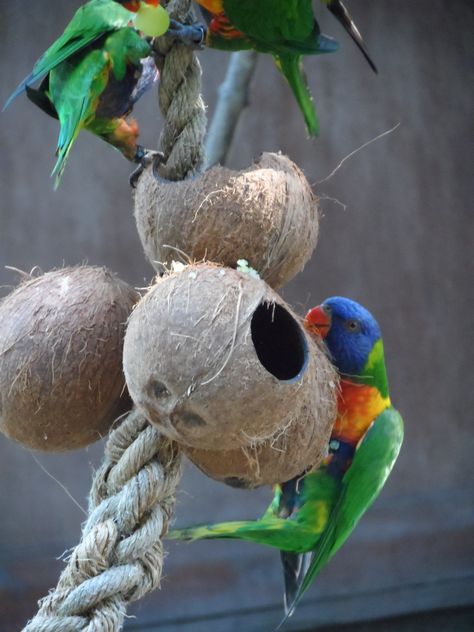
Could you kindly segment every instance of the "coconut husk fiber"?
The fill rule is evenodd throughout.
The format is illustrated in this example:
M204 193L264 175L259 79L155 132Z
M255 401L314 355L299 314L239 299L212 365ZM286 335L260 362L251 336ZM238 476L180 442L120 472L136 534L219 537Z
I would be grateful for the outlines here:
M140 177L135 196L135 217L138 230L146 256L160 273L164 265L168 267L178 251L184 252L191 261L209 260L233 268L238 259L244 258L271 287L279 288L301 271L309 259L317 243L319 215L316 199L303 173L287 156L273 153L264 153L258 162L243 171L235 171L219 166L213 167L198 177L180 182L172 182L154 177L150 168Z
M124 370L130 394L138 409L168 437L190 447L211 450L230 450L257 445L267 440L271 442L295 419L303 404L307 405L312 439L325 450L334 416L335 374L327 358L317 345L313 345L291 308L264 281L232 269L205 264L186 266L180 273L173 273L159 280L136 306L129 320L124 345Z
M105 435L116 418L131 406L122 371L122 350L125 325L133 305L140 298L136 291L104 268L83 266L57 270L29 280L18 287L0 303L0 430L9 437L30 448L49 451L62 451L85 446Z

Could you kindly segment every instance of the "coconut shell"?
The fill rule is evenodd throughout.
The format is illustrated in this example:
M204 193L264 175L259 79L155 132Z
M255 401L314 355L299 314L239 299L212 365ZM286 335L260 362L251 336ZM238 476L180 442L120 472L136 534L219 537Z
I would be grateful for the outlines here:
M303 403L295 418L288 421L286 426L279 431L273 438L255 446L233 450L202 450L182 446L184 453L200 470L213 479L238 488L250 489L263 485L274 485L291 479L318 466L327 454L329 436L333 422L330 422L325 430L319 430L312 407L318 403L308 401ZM335 419L335 405L327 419ZM328 381L327 386L331 397L332 386ZM327 377L331 379L331 373Z
M190 447L211 450L229 450L256 445L266 440L272 442L297 415L303 404L307 404L315 443L326 448L333 419L336 380L333 369L321 349L311 341L289 306L264 281L232 269L203 264L185 267L181 273L173 273L159 280L134 309L127 328L124 346L124 370L131 398L142 413L168 437Z
M125 324L133 306L139 297L135 290L103 268L83 266L58 270L30 280L21 285L0 303L0 430L9 437L30 448L51 451L62 451L85 446L105 435L116 418L130 407L131 403L126 389L122 370L122 353Z
M135 196L135 214L138 231L146 255L157 271L170 266L171 261L177 258L177 251L185 253L191 261L209 260L233 268L239 259L245 259L271 287L278 288L291 280L307 263L316 245L318 233L318 207L310 186L301 170L285 156L266 152L257 163L242 171L234 171L217 165L196 178L179 182L155 179L150 168L140 177Z

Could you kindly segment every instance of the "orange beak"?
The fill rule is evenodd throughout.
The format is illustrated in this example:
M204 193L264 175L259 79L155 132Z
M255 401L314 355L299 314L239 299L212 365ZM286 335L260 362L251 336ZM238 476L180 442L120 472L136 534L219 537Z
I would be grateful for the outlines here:
M322 339L326 337L329 331L331 324L331 317L329 312L321 305L309 310L305 318L304 323L306 330L315 335L319 335Z

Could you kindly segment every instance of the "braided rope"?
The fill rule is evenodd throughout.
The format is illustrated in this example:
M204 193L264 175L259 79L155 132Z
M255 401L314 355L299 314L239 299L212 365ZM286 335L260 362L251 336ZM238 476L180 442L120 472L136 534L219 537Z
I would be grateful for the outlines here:
M104 462L95 475L90 496L89 517L83 528L81 541L72 553L55 589L40 602L39 613L24 627L24 632L115 632L122 627L127 604L138 599L159 586L163 562L163 549L161 537L166 532L172 511L175 490L180 479L180 460L176 445L161 435L135 409L110 436L105 451Z
M205 106L201 96L201 67L195 54L187 47L181 44L174 44L167 37L158 38L155 46L157 62L160 73L160 79L158 91L159 106L165 118L165 123L160 140L160 146L165 158L164 163L156 169L161 177L174 181L181 180L194 176L202 169L204 161L204 138L206 130L206 119ZM190 5L190 0L169 0L166 6L171 18L184 23L194 22L194 18Z

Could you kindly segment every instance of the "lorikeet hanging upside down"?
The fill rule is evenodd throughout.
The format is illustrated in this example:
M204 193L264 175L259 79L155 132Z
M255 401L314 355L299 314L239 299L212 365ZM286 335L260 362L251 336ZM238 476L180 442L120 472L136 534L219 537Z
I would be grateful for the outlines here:
M119 2L114 0L90 0L77 11L61 36L36 62L31 73L17 88L7 102L4 109L22 92L26 91L29 98L47 113L59 119L61 126L57 149L57 161L53 171L58 185L73 143L82 129L86 129L112 145L128 159L144 165L157 155L136 144L139 132L137 122L127 119L136 101L157 78L158 74L152 58L151 38L164 34L169 30L170 22L167 12L160 5L160 0L136 0ZM171 33L180 37L179 25L175 23ZM30 86L41 80L41 86L36 90Z
M379 494L397 458L403 440L403 422L399 413L392 407L389 396L382 340L378 324L369 312L356 302L343 297L333 297L308 312L304 324L309 331L324 338L328 353L340 375L340 390L338 396L338 411L329 446L329 455L317 470L276 486L273 501L263 516L257 521L231 522L171 531L169 537L173 539L230 538L241 539L276 547L281 551L285 577L285 621L319 572L347 539L361 517Z
M55 189L59 184L72 146L81 130L85 129L100 137L117 149L130 161L141 163L151 159L155 152L149 152L137 143L139 132L138 125L134 119L128 118L141 95L158 79L158 72L151 56L150 44L132 29L127 28L113 32L105 38L103 44L60 64L47 75L37 91L27 85L26 90L29 99L45 111L60 120L60 131L56 153L57 159L52 175L56 176Z
M230 0L195 0L204 9L203 13L208 19L208 30L205 43L210 47L232 51L250 49L271 54L274 58L277 66L289 83L304 118L308 133L315 137L319 132L319 125L302 65L303 56L333 52L338 49L338 44L334 39L322 34L313 13L311 0ZM323 0L324 3L339 20L360 48L374 70L375 66L369 57L359 32L346 9L340 0Z
M143 9L149 5L154 7L163 23L163 34L168 29L169 21L166 13L159 5L159 0L134 0L130 2L111 0L91 0L78 9L63 33L45 52L36 62L31 73L22 81L6 102L4 110L10 105L13 100L29 86L35 83L44 77L61 63L72 58L77 53L84 50L90 45L108 34L130 26L142 15Z

